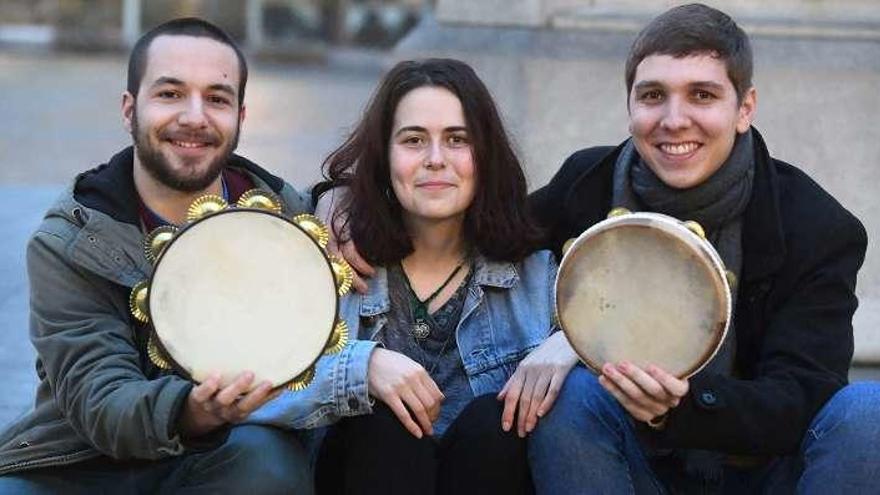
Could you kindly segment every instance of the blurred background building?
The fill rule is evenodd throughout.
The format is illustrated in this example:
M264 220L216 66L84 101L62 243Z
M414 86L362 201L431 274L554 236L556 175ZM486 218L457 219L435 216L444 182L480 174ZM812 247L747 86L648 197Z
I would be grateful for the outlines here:
M5 379L0 387L0 426L29 406L34 387L33 350L27 339L28 298L23 246L49 203L76 173L100 163L131 141L122 128L119 110L128 48L144 31L169 18L197 15L219 24L241 42L252 66L240 152L303 188L319 179L321 162L342 140L359 116L382 73L399 59L448 55L471 63L493 92L520 153L532 188L545 184L568 154L585 146L616 143L628 136L622 66L633 36L652 16L681 1L651 0L0 0L0 239L0 363ZM880 377L880 259L873 242L880 234L880 166L880 125L880 0L704 0L730 13L753 37L759 105L756 123L776 156L802 167L864 222L870 237L868 256L859 280L860 307L855 316L857 377Z
M29 35L35 42L50 43L55 47L89 50L116 49L131 46L140 34L151 27L169 19L187 16L200 16L218 24L251 50L284 50L293 55L307 46L316 49L345 44L380 47L390 47L416 24L424 10L431 6L428 0L84 0L1 0L0 15L9 38L18 35L19 41L26 41Z

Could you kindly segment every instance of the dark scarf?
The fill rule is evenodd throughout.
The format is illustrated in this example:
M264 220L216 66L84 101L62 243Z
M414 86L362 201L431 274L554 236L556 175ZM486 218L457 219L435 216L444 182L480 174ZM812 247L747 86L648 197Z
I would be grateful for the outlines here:
M674 189L662 182L639 156L631 139L626 143L615 164L613 183L613 205L624 207L632 211L648 211L666 214L682 220L695 220L705 229L707 237L718 252L727 268L739 280L742 264L742 247L741 243L742 217L751 196L754 174L753 142L751 132L737 135L731 154L723 165L705 182L689 189ZM711 480L720 480L722 455L716 452L690 450L682 453L687 472ZM736 338L734 322L732 320L720 350L713 359L700 373L731 375L733 371ZM731 287L732 303L736 308L736 287Z

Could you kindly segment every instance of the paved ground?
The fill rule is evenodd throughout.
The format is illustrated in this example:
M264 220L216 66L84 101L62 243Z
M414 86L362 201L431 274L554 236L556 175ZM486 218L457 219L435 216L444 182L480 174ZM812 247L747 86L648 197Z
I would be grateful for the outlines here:
M4 379L0 383L0 426L25 410L30 403L36 383L36 376L34 372L34 352L27 338L28 301L26 277L24 267L24 246L28 236L38 221L45 207L60 190L57 186L4 186L0 187L0 214L0 263L0 371Z

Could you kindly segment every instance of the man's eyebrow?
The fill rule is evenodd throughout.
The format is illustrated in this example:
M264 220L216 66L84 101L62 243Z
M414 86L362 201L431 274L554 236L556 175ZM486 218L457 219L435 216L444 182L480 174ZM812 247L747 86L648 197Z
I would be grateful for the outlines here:
M724 89L724 85L715 81L708 80L706 81L696 81L689 84L690 87L697 87L710 88L719 91Z
M640 81L633 85L633 90L641 90L651 88L656 88L664 86L659 81L655 80L643 80L645 81Z
M151 86L154 87L166 85L177 86L183 86L185 83L181 80L174 77L167 76L163 76L156 79ZM236 96L236 89L231 85L223 83L217 83L209 86L208 89L212 91L218 91L226 93L232 96Z
M695 81L688 83L688 87L694 88L695 87L710 88L716 90L724 90L724 85L716 81L710 80L706 80L704 81ZM637 82L633 87L634 90L639 90L659 88L664 87L664 84L656 80L646 80Z
M227 93L231 96L236 96L236 89L232 85L220 83L210 85L208 89L214 91L218 91L222 92Z
M163 76L156 79L150 86L153 87L165 85L180 86L184 84L182 80L172 77L167 76Z

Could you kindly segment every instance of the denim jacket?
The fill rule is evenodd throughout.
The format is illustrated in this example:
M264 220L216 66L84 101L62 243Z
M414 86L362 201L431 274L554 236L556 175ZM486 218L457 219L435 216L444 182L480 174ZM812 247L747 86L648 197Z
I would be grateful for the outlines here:
M554 326L554 285L556 273L556 264L551 251L539 251L516 263L490 261L479 255L475 261L473 282L469 288L456 333L459 352L475 396L499 391L513 373L521 360L548 337ZM372 412L368 391L367 371L370 355L377 343L372 341L352 340L339 355L326 357L319 361L314 382L303 391L287 392L251 415L250 421L294 428L313 428L331 424L341 417ZM369 281L369 290L366 295L351 293L341 301L340 316L346 321L351 336L367 334L374 338L386 324L390 310L387 271L381 266ZM361 332L361 325L366 325L368 332Z

